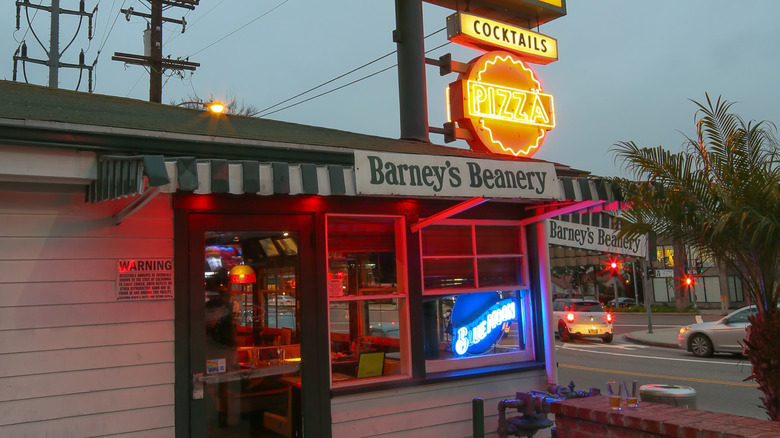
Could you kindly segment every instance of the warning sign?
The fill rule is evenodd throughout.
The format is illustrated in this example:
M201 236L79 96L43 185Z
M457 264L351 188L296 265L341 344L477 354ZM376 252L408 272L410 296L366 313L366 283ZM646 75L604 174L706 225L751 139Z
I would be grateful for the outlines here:
M173 299L173 259L128 259L117 261L116 294L117 300L150 300Z

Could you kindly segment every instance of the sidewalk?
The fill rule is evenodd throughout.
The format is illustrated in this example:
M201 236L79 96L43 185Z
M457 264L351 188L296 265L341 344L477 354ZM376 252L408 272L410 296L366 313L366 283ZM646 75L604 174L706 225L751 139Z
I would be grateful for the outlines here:
M653 328L652 333L648 333L647 329L624 333L625 339L634 343L661 347L678 348L677 336L679 332L679 328Z
M677 338L680 327L653 328L652 333L648 333L647 328L640 330L625 333L624 336L627 341L639 344L671 348L678 348L678 342ZM701 315L704 321L711 321L716 320L722 317L720 310L702 310Z

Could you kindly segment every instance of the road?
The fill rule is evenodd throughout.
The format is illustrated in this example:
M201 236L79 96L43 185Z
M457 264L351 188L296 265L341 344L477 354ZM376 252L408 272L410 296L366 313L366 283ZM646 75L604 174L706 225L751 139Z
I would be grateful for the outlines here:
M762 419L767 419L759 400L761 393L753 381L743 381L751 374L751 367L745 358L731 355L716 355L710 358L698 358L683 350L634 344L626 341L622 334L628 331L647 330L647 315L619 313L615 318L615 337L613 343L605 344L600 341L580 340L564 343L556 339L556 358L558 365L558 379L561 384L575 383L577 390L586 390L591 387L598 387L604 394L606 380L624 380L630 385L631 380L637 379L639 384L672 384L695 388L698 409L728 413ZM676 327L693 322L693 315L652 315L653 328ZM705 320L716 319L720 316L706 315Z

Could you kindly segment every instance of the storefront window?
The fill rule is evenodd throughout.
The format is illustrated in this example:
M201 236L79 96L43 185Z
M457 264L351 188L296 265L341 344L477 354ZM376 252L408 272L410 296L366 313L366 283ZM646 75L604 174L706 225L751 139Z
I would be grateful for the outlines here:
M444 371L533 360L531 313L527 292L527 273L522 226L512 222L483 222L443 221L438 224L424 228L421 233L423 279L426 370L430 372Z
M736 276L728 276L729 303L739 303L745 301L744 296L741 279Z
M674 266L674 253L673 246L669 245L658 245L656 249L656 254L657 260L661 263L661 267L666 268Z
M408 317L406 293L404 225L402 217L337 216L331 215L328 219L328 285L332 381L335 386L359 382L364 384L367 379L397 378L408 375Z

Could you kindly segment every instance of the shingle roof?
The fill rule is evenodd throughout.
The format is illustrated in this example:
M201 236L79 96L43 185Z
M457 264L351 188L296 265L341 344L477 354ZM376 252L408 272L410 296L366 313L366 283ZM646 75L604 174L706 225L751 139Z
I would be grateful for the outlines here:
M103 153L132 153L194 156L201 158L272 160L351 165L352 153L356 149L414 154L460 156L498 160L519 160L514 157L496 155L411 140L393 139L326 128L245 116L216 115L203 111L112 96L85 93L0 80L0 136L4 141L94 150ZM587 173L556 163L559 175L581 176Z

